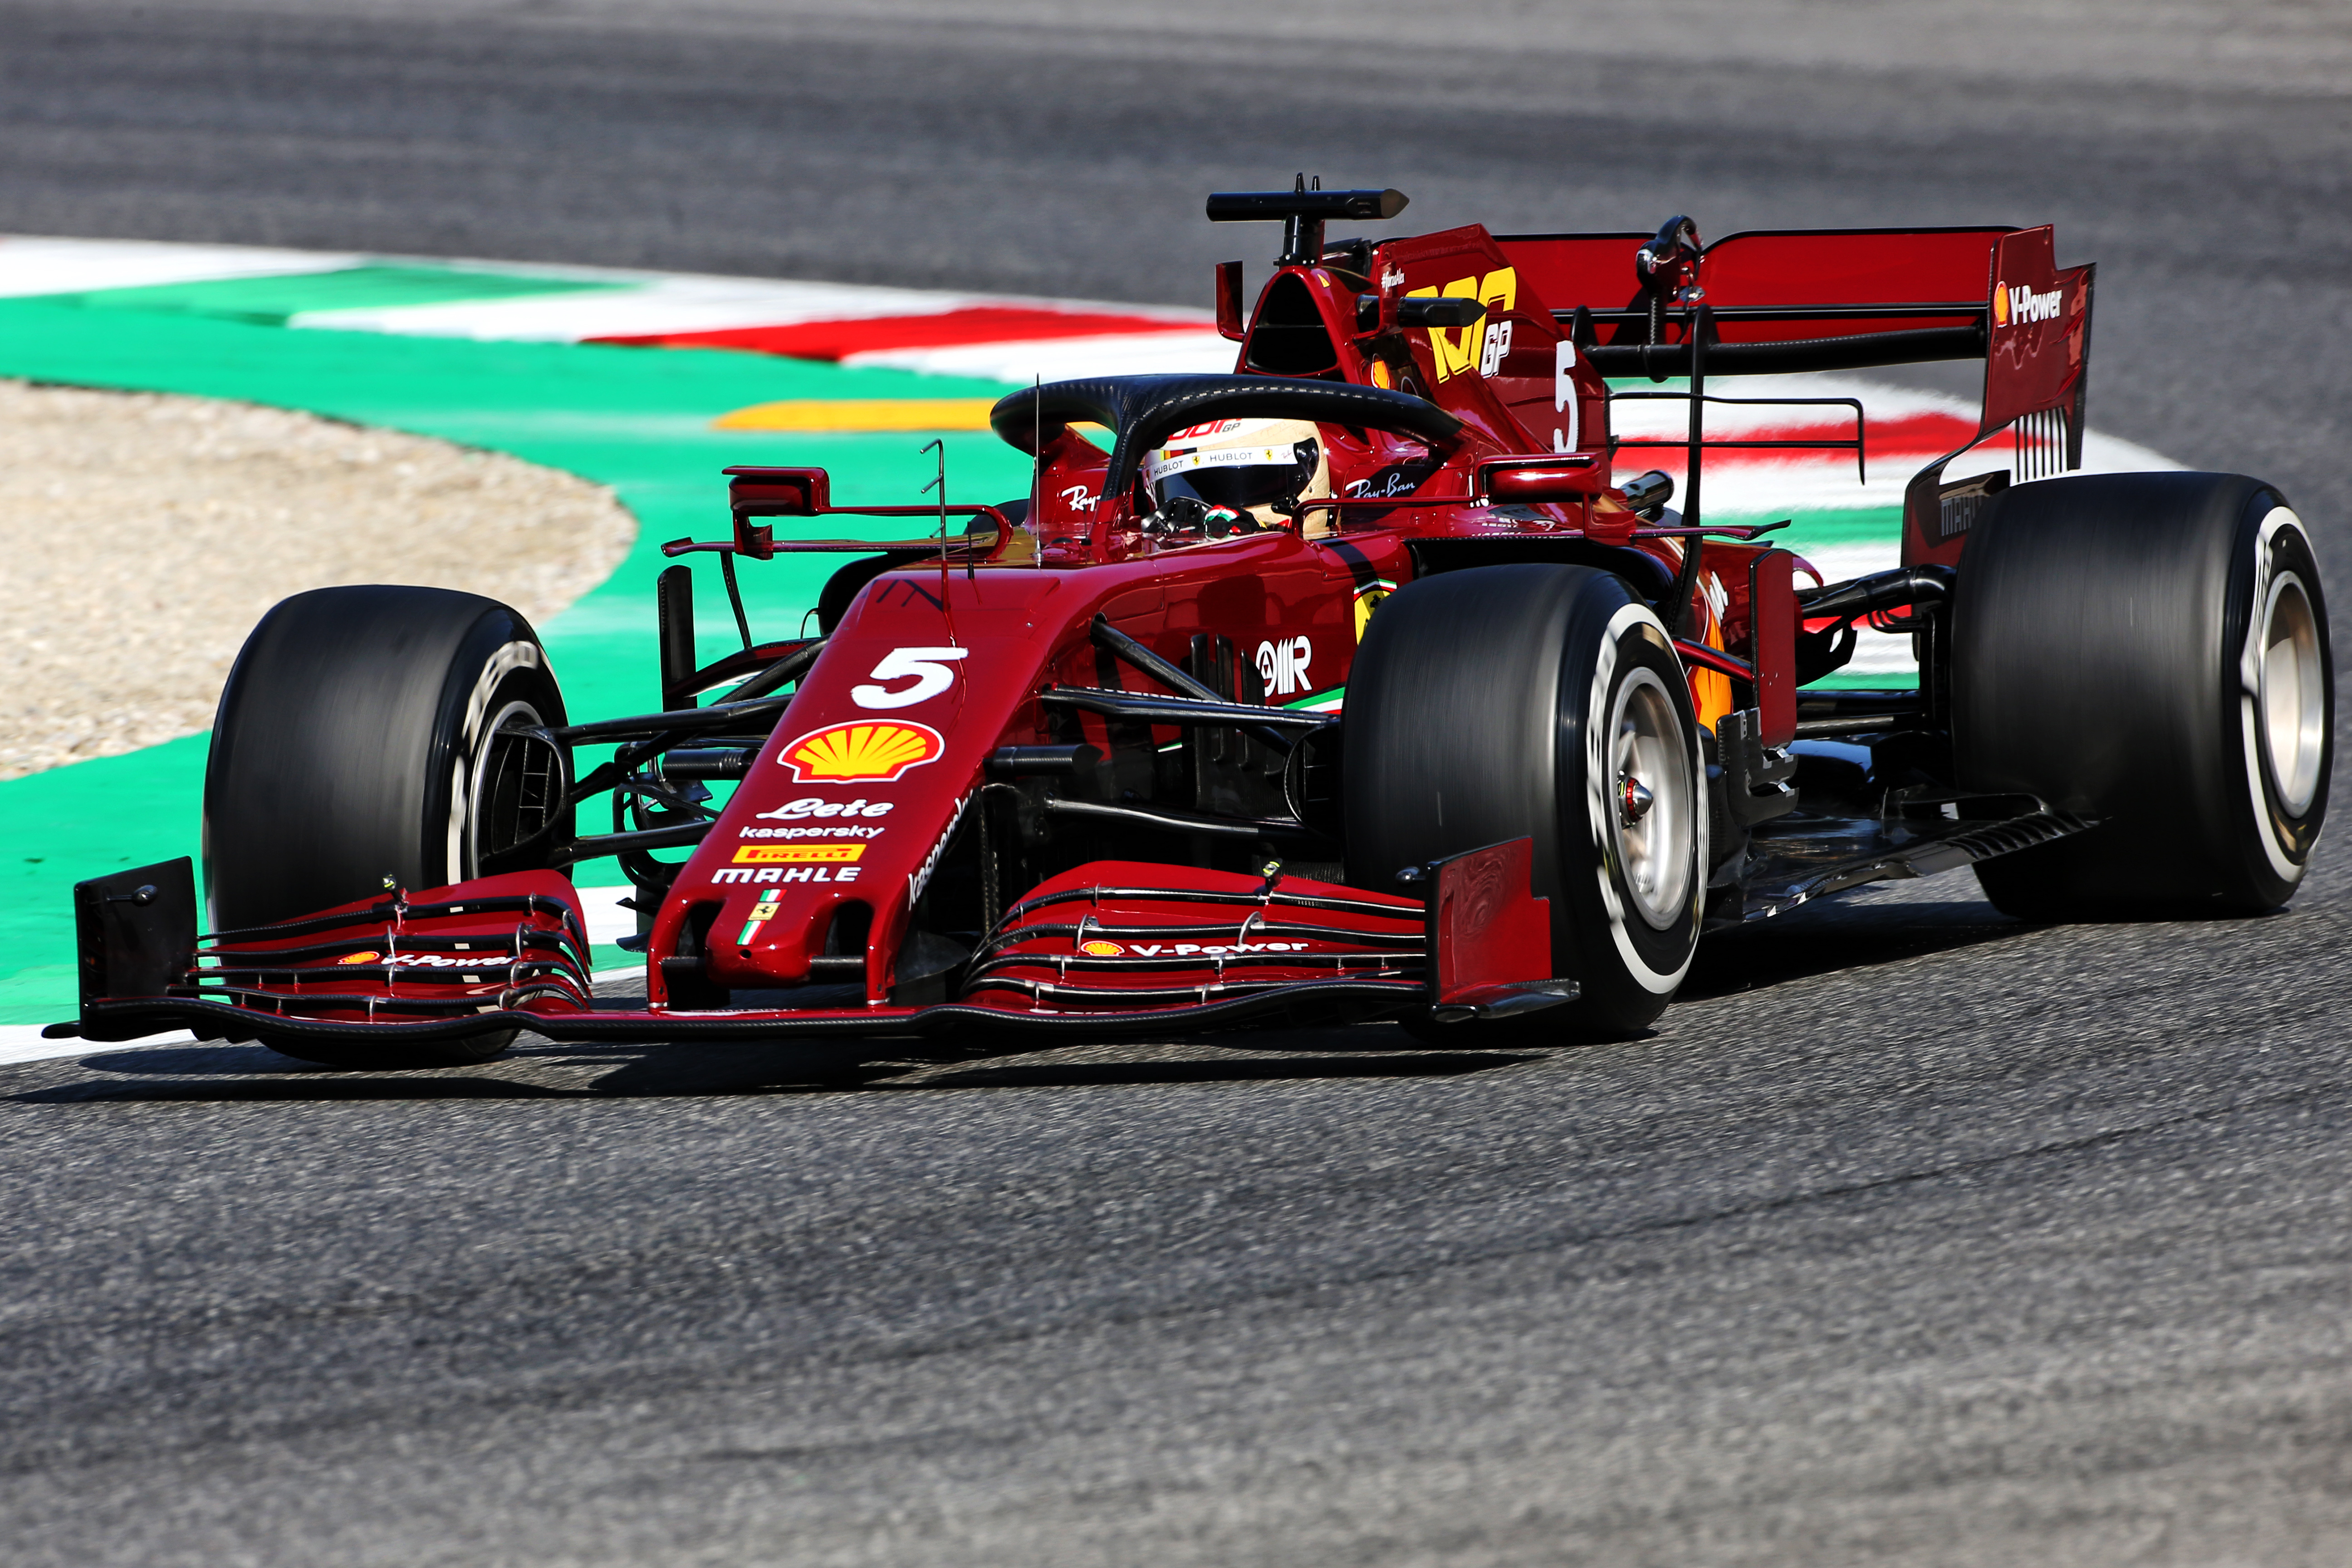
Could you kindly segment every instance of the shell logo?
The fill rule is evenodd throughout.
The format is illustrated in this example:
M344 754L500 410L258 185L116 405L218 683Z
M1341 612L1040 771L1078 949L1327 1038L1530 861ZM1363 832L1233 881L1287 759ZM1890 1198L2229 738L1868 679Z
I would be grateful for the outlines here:
M377 951L361 951L347 955L337 961L341 965L353 965L373 963L380 959L381 955Z
M2010 304L2007 289L2002 282L1997 280L1993 289L1991 301L1994 325L2008 325L2010 315Z
M805 734L785 747L778 761L793 770L798 782L895 781L910 769L936 760L944 749L941 736L927 725L901 722L850 721L828 726Z
M1106 940L1096 939L1088 941L1078 945L1077 951L1084 955L1099 958L1118 957L1124 954L1126 949L1118 943Z

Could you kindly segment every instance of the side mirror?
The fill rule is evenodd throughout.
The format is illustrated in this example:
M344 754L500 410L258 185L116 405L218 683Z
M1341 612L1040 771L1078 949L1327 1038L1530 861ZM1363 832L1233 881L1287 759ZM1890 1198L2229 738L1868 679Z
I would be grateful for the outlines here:
M1479 300L1464 297L1435 297L1419 296L1402 299L1398 302L1398 321L1401 327L1461 329L1475 325L1486 315L1486 306Z
M1556 502L1579 500L1601 491L1602 475L1592 455L1564 454L1538 459L1509 459L1503 463L1482 466L1478 476L1486 497L1494 502Z
M730 477L730 502L734 522L736 552L755 560L770 560L774 553L772 527L753 524L751 518L779 516L814 516L830 510L828 470L820 468L731 467L723 471Z
M1675 487L1673 479L1663 471L1654 469L1645 472L1621 488L1627 509L1654 523L1659 521L1664 508L1673 495Z
M1215 305L1217 328L1222 337L1239 342L1246 337L1246 321L1243 296L1244 291L1243 261L1235 260L1219 264L1215 269Z

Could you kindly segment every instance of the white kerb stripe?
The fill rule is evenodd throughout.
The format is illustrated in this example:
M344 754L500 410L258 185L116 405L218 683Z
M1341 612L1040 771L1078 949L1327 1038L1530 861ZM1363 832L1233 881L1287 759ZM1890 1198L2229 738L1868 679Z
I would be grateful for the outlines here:
M358 265L365 258L354 254L144 242L0 236L0 297L17 297L332 271Z

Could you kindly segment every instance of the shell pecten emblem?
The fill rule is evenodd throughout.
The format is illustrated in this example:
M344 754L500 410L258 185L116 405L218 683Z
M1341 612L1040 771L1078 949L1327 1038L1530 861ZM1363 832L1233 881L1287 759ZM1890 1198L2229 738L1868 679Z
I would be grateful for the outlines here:
M777 760L792 770L799 782L896 781L910 769L936 760L943 752L943 738L931 727L915 723L868 721L837 723L806 733L785 747Z

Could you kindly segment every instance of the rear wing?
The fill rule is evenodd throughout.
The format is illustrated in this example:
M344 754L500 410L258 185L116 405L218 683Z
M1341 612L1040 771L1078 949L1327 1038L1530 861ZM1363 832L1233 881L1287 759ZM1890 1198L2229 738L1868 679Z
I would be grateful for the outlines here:
M1691 307L1710 305L1718 334L1709 344L1708 367L1716 374L1849 369L1928 360L1981 357L1985 351L1994 248L2014 230L2004 228L1831 231L1761 231L1735 235L1700 249L1671 224L1667 235L1500 236L1496 242L1563 322L1590 319L1595 367L1611 375L1687 374Z
M1958 359L1984 359L1983 403L1975 439L1924 469L1906 493L1905 562L1956 561L1977 503L1940 482L1944 464L2005 427L2015 433L2015 474L2026 479L2080 467L2095 266L2056 268L2052 227L1749 231L1702 247L1687 220L1675 218L1653 237L1636 233L1497 236L1496 244L1601 374L1610 377L1786 374ZM1694 331L1705 333L1694 367Z

